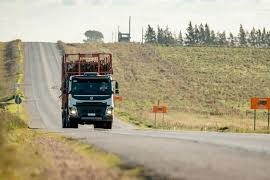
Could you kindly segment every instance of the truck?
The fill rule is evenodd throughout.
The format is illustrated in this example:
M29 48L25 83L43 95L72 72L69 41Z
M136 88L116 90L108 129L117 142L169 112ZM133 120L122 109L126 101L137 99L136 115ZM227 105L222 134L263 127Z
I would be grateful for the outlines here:
M76 54L63 54L62 61L61 95L62 103L62 128L78 128L78 124L82 125L91 124L96 128L111 129L114 117L114 103L113 99L115 94L119 94L119 86L117 81L113 80L112 54L108 53L95 53L83 54L80 53Z

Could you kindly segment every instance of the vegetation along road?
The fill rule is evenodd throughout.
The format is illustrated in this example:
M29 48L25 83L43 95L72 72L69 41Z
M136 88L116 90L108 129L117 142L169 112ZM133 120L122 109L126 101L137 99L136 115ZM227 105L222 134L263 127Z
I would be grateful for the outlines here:
M90 126L79 127L79 129L61 129L60 98L60 67L61 60L59 51L56 44L50 43L37 43L29 42L24 44L25 48L25 93L27 98L27 102L26 106L32 120L30 126L33 128L39 128L54 132L60 133L69 137L76 138L109 152L119 155L127 164L144 166L146 170L160 177L167 177L179 179L265 179L269 179L270 145L270 136L263 134L242 134L210 132L169 131L141 129L117 120L112 130L95 130ZM174 57L172 54L169 61L159 68L159 71L171 76L177 75L177 72L170 74L166 68L171 67L169 63L173 62ZM120 68L121 63L128 63L125 61L120 61L126 54L116 54L116 71L123 73L124 69ZM131 72L138 73L134 63L129 66ZM138 54L137 59L141 60L139 56L150 57L155 54L146 55ZM200 107L189 106L195 111L201 111ZM166 49L169 55L173 51L173 47ZM198 78L203 78L207 69L205 69ZM135 75L128 79L133 80L137 83ZM134 47L134 51L139 48L137 45L129 45ZM138 62L139 65L147 64L149 62ZM111 47L103 47L104 52ZM156 51L143 52L141 53L155 53ZM225 104L223 109L226 113L229 108L225 109ZM183 55L188 58L188 53ZM126 84L122 82L122 88ZM124 114L120 110L119 115ZM187 76L188 79L194 76ZM214 112L221 112L221 109ZM220 67L217 63L215 67ZM224 67L224 72L228 67ZM227 83L231 83L226 78ZM209 82L209 86L214 85ZM144 91L142 86L140 91ZM177 81L171 83L177 84ZM189 62L191 66L193 62ZM183 99L187 98L183 95ZM134 107L134 103L130 108Z

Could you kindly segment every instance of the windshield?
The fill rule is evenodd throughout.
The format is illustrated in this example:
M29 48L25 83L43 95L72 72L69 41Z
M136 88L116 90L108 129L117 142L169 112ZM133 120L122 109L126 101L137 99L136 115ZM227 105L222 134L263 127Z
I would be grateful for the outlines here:
M72 85L71 94L74 95L108 95L112 94L112 90L111 83L110 79L73 79L72 81Z

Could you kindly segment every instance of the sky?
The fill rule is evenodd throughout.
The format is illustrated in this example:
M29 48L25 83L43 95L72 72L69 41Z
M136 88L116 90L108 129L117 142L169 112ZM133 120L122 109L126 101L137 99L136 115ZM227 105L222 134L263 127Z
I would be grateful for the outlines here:
M0 41L7 41L15 39L21 39L24 41L38 41L55 42L59 40L66 42L82 42L84 38L84 32L88 30L97 30L103 32L105 42L111 42L118 26L121 32L128 32L128 18L130 15L132 19L131 26L131 31L132 41L140 41L142 34L142 28L146 28L148 24L152 25L156 30L158 25L162 27L168 26L173 33L178 34L181 29L184 33L190 20L196 24L207 23L216 31L225 31L237 34L239 29L239 25L243 24L244 28L249 30L254 26L258 28L266 27L270 31L270 0L140 0L43 0L0 0Z

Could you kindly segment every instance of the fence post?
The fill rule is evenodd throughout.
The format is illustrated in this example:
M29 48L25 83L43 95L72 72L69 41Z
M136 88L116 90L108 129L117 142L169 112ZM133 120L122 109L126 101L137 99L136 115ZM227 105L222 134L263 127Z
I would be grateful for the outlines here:
M256 114L256 108L254 111L254 132L256 129L256 117L257 119Z

